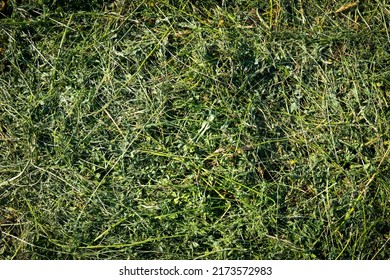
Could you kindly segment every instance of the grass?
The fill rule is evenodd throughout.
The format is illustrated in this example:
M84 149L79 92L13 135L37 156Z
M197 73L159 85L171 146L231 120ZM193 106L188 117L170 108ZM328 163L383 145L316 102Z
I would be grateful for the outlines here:
M256 1L252 0L230 1L116 1L110 4L102 1L73 2L61 1L10 1L0 21L0 259L390 259L390 227L390 109L390 41L389 28L390 6L384 1L363 1L351 7L335 1Z

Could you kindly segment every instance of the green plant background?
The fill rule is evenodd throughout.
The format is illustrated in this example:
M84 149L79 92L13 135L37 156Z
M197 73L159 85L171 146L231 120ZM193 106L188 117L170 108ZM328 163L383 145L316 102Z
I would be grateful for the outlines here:
M336 12L347 1L250 1L10 1L0 20L0 259L389 259L390 222L389 131L390 115L389 26L390 6L384 1L363 1L343 12Z

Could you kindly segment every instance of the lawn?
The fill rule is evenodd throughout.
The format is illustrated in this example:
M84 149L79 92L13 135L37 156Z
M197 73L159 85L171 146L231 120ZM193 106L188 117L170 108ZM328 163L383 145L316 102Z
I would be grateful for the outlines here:
M169 0L64 1L2 0L0 9L0 259L332 259L390 259L390 5L384 1L301 1L268 0L207 1Z

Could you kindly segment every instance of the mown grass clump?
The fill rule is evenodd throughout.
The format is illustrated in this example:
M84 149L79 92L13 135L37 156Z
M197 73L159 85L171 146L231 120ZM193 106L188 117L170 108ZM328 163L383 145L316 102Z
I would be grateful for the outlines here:
M2 259L388 259L390 234L390 189L389 164L390 138L389 5L382 1L364 1L348 8L330 1L271 1L260 4L254 1L88 1L81 6L58 1L9 1L13 12L0 20L0 225L1 229L0 254Z

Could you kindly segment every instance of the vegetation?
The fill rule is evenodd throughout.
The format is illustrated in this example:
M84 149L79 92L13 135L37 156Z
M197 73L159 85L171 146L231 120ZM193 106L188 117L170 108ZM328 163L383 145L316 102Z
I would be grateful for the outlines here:
M226 1L149 0L83 1L9 1L1 14L0 31L0 259L390 259L390 109L390 7L385 0L356 2L340 1L262 1L248 0Z

